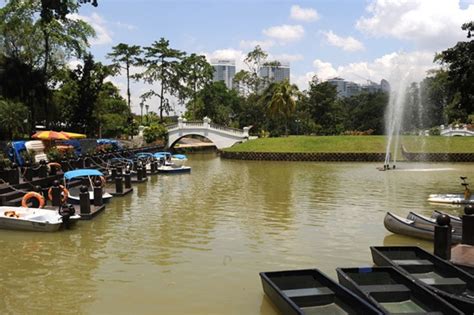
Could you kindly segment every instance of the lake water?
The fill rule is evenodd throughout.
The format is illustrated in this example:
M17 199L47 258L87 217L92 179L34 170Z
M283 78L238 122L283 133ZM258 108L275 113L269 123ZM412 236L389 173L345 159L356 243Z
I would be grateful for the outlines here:
M461 212L460 208L430 205L425 201L430 193L462 192L459 176L474 178L474 164L453 164L439 163L421 164L399 163L397 171L380 172L375 169L382 163L269 162L224 160L213 154L195 154L190 156L191 175L153 176L146 184L134 185L134 194L112 200L103 214L91 221L81 221L74 229L50 234L0 230L0 314L208 314L278 314L263 293L258 273L264 271L306 268L318 268L335 279L335 267L367 266L372 264L369 245L415 244L432 251L431 243L410 238L392 235L383 227L383 219L387 209L404 216L412 209L429 216L434 209L441 209L454 214Z

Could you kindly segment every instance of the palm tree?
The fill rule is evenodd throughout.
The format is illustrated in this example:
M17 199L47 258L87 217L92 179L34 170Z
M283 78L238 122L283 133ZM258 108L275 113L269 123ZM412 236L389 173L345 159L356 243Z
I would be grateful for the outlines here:
M273 93L267 107L268 115L273 118L278 119L280 118L284 120L285 124L285 130L287 136L288 134L288 120L293 113L295 112L296 108L296 98L298 95L298 89L296 85L291 85L288 80L285 80L277 84L273 89Z

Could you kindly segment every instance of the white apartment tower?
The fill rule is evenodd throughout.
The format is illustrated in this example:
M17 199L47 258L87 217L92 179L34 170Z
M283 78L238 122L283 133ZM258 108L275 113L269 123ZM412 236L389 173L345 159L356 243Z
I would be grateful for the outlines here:
M228 89L232 89L233 85L233 79L236 73L235 60L225 59L212 59L211 64L214 69L213 82L219 81L223 81Z
M268 79L269 82L281 82L285 80L290 80L290 66L289 62L277 62L280 65L265 65L260 68L260 77Z

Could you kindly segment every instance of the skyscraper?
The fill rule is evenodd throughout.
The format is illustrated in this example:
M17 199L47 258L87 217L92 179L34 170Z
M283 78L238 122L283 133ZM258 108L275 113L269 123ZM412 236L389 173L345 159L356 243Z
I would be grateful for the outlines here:
M285 80L289 81L290 77L290 67L289 62L279 62L279 65L265 65L260 68L260 75L262 78L266 78L270 82L281 82Z
M232 89L233 85L233 79L236 73L235 60L223 59L212 59L211 64L214 68L213 82L219 81L223 81L228 89Z

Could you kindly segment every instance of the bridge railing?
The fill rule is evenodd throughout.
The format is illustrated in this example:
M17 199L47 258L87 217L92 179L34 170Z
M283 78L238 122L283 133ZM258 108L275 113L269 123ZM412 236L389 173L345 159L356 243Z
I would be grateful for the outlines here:
M249 127L244 128L244 130L220 125L211 122L210 118L205 117L202 121L186 121L185 119L181 118L178 119L178 123L171 124L166 126L167 130L184 129L200 128L207 129L211 129L218 130L234 134L240 136L248 136L248 130L251 128Z

